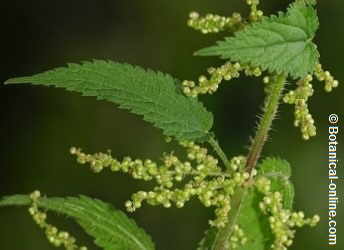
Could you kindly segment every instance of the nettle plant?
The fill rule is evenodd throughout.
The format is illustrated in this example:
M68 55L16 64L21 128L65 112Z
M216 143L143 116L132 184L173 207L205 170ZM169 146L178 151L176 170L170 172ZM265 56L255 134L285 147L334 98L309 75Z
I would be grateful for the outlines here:
M271 16L265 16L258 8L259 0L246 0L251 10L246 19L238 13L225 17L212 14L201 16L193 11L188 22L189 26L206 34L224 31L228 37L211 47L199 50L195 54L201 56L219 56L226 61L222 66L208 68L208 76L203 75L196 81L180 81L166 74L126 64L97 60L75 64L31 76L9 79L6 84L27 83L60 87L111 102L138 115L162 130L168 141L176 140L185 152L184 156L178 156L173 153L164 154L161 161L134 159L127 157L120 160L112 157L109 152L105 153L88 154L75 147L70 150L80 164L86 164L96 173L106 170L126 173L137 179L156 182L156 186L151 191L137 191L125 205L127 211L133 212L145 203L155 206L160 205L166 208L173 206L181 208L195 196L205 207L214 207L215 217L209 221L210 227L199 244L197 250L219 250L236 249L245 250L286 249L292 245L296 227L315 226L319 220L319 215L306 219L304 213L293 210L294 187L289 180L291 169L287 161L274 157L259 159L280 102L295 105L295 126L300 128L303 140L316 135L316 129L306 101L313 95L312 78L324 83L327 92L338 86L338 81L333 78L329 72L322 69L316 45L312 42L319 24L314 1L299 0L291 3L287 10ZM53 198L41 197L39 190L27 195L16 195L5 197L0 201L0 206L29 206L29 211L37 225L43 229L49 241L56 247L62 246L68 249L88 249L78 245L74 237L47 222L47 211L52 211L72 217L94 239L95 245L108 250L151 250L156 249L150 237L122 212L102 201L84 196L63 198ZM223 152L211 130L213 123L213 116L198 99L198 95L215 93L222 81L237 78L242 75L262 78L266 95L260 120L247 156L240 155L230 158ZM286 93L282 92L288 81L296 87ZM216 156L208 152L208 144Z

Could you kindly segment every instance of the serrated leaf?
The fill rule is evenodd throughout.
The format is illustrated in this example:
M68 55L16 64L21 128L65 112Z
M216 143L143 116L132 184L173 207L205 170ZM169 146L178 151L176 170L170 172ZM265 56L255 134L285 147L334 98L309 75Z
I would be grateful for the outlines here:
M40 198L38 201L38 206L45 209L69 216L76 220L87 233L95 238L95 244L106 250L154 250L155 248L149 236L121 211L114 209L111 205L96 199L92 199L85 196L81 196L78 198L74 197L64 198ZM27 195L13 195L15 196L4 197L0 202L0 206L26 206L31 204L31 198Z
M271 180L271 188L273 192L278 191L282 193L283 199L283 204L285 209L292 209L294 197L294 187L292 183L291 183L289 179L291 175L291 168L289 163L285 160L279 158L267 157L257 166L258 174L265 176Z
M215 46L203 49L197 52L196 55L207 56L219 56L224 59L228 59L255 66L258 66L273 73L284 73L289 75L294 78L299 78L313 72L318 61L319 55L317 47L312 40L319 25L316 11L313 7L308 5L303 2L294 2L288 9L287 13L280 13L279 16L272 16L261 21L247 26L244 30L236 32L234 36L218 42Z
M207 111L197 99L184 96L176 87L179 81L166 74L149 70L145 70L139 67L125 64L97 60L92 62L85 62L81 65L77 64L69 64L68 67L62 67L31 76L14 78L6 81L7 84L16 83L28 83L66 88L67 90L80 92L86 96L92 96L118 104L122 108L131 110L135 114L143 115L145 120L152 123L157 127L163 130L164 134L168 136L173 136L180 140L196 140L206 136L212 126L213 120L212 114Z

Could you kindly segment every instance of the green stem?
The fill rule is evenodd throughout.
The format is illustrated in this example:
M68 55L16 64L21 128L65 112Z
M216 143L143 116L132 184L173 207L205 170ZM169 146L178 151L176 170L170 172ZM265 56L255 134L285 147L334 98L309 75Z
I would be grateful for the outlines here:
M216 235L215 239L211 248L211 250L230 250L229 239L233 232L235 224L236 224L237 218L239 216L242 202L244 198L245 196L246 198L246 189L244 188L240 188L242 189L237 190L234 195L231 202L231 211L228 216L228 222L224 228L219 230Z
M265 100L264 107L264 113L259 123L257 131L254 139L251 146L247 157L246 170L247 172L251 172L254 169L262 151L263 147L265 143L274 118L278 109L279 103L283 89L286 79L286 75L277 75L274 79L270 84L268 94ZM242 188L236 190L231 202L232 206L230 213L228 217L228 222L225 228L219 230L217 234L214 242L211 249L214 250L229 250L232 248L228 243L233 231L235 225L240 214L240 210L242 203L246 196L247 187L243 186Z
M279 101L286 81L285 75L279 75L275 77L275 81L271 83L264 105L264 113L259 123L256 134L252 143L247 157L246 170L247 172L251 172L255 167L260 156L264 145L268 137L268 133L271 128L272 122L275 117L279 105Z
M219 145L217 141L212 137L210 137L210 139L208 141L209 143L217 154L224 164L226 168L226 169L230 169L230 163L227 157L220 146Z

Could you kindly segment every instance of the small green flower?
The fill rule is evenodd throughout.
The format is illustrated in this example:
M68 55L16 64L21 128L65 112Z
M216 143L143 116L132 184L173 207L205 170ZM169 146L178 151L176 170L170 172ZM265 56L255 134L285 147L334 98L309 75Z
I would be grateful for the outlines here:
M32 205L30 206L28 210L33 219L39 227L45 231L45 234L48 240L53 246L58 247L63 246L67 250L87 250L87 247L83 246L79 247L76 243L76 239L67 232L65 231L60 231L54 226L46 222L47 217L46 213L39 210L38 205L38 201L41 196L40 191L35 191L29 195L32 201ZM74 151L74 147L70 152Z

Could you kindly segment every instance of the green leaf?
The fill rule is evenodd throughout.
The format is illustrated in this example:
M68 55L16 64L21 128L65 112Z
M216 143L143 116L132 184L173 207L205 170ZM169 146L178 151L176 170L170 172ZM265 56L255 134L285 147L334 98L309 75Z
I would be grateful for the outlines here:
M67 90L80 92L86 96L95 96L99 99L106 100L120 105L121 108L128 109L136 114L143 115L145 120L152 123L157 127L163 130L165 135L169 136L173 136L180 140L196 140L206 136L213 123L213 118L211 113L209 113L197 99L185 96L177 89L176 85L179 81L166 74L149 70L145 70L140 67L105 61L97 60L92 62L85 62L81 65L77 64L68 64L68 67L62 67L31 76L14 78L6 81L7 84L18 83L28 83L66 88Z
M244 199L241 209L238 221L240 227L244 230L245 234L248 239L246 244L238 248L238 250L261 250L270 249L271 245L274 241L275 237L271 231L268 217L262 213L259 207L259 203L263 200L263 195L255 189L252 188L248 190L247 196ZM291 167L287 161L277 158L267 157L257 167L258 175L263 175L271 180L271 191L274 192L279 191L283 196L283 204L285 209L292 209L292 207L294 196L294 189L293 185L289 180L291 173Z
M14 195L10 196L7 196L0 200L0 207L9 206L25 206L30 205L32 201L30 197L27 195Z
M122 212L114 209L111 205L96 199L92 199L85 196L81 196L78 198L73 197L67 198L40 198L38 201L38 206L42 208L72 217L89 235L95 237L95 244L106 250L153 250L155 249L150 237ZM13 195L15 196L4 197L0 202L0 206L16 206L31 205L31 201L29 195Z
M256 190L256 188L249 188L246 194L243 198L241 205L240 213L237 222L244 232L248 242L236 249L240 250L263 250L270 249L275 237L271 231L268 216L262 213L259 204L263 200L263 195ZM289 180L291 173L291 168L288 162L279 158L267 157L257 166L258 175L268 177L271 181L271 192L281 192L283 196L283 204L285 209L292 209L292 207L294 196L294 189L293 185ZM214 250L212 247L218 231L216 228L211 228L206 232L205 236L199 244L198 250Z
M271 188L273 192L279 191L283 195L284 209L292 209L294 197L294 187L292 183L291 183L289 179L291 175L291 168L289 163L285 160L279 158L267 157L257 166L258 172L259 175L263 175L271 180Z
M270 225L268 219L266 215L262 213L261 209L259 207L259 203L263 200L263 195L258 192L255 188L250 188L247 193L242 203L240 213L238 220L239 227L244 231L247 242L243 245L236 249L241 250L263 250L270 249L272 244L274 240L274 236L270 229Z
M299 1L292 4L288 9L287 13L281 13L277 16L273 16L266 18L259 22L251 24L241 31L236 32L234 36L218 42L215 46L203 49L197 52L196 55L207 56L219 56L223 59L228 59L242 63L258 66L273 73L284 73L289 75L294 78L304 77L307 74L313 72L318 61L319 55L317 47L312 41L319 26L317 14L313 7Z
M317 1L315 0L297 0L295 1L306 3L312 5L316 5L317 3Z
M289 179L291 175L291 167L289 163L285 160L281 159L277 157L268 157L262 160L262 162L258 164L257 169L258 167L258 173L267 177L272 177L277 176L282 178Z
M237 223L244 232L247 239L247 242L235 249L242 250L263 250L270 249L271 244L273 243L274 237L270 229L269 221L267 216L262 213L259 207L259 203L263 198L262 194L261 194L254 188L249 188L244 196L241 204L240 213L237 219ZM207 230L204 237L200 242L197 250L215 250L214 241L215 243L218 231L218 228L211 228Z

